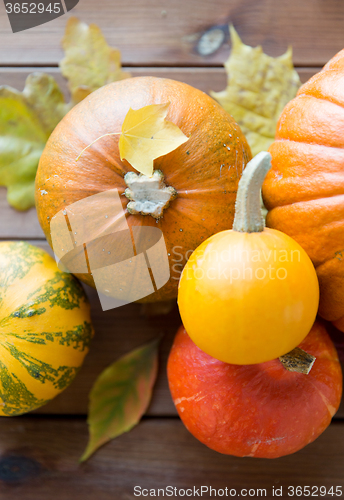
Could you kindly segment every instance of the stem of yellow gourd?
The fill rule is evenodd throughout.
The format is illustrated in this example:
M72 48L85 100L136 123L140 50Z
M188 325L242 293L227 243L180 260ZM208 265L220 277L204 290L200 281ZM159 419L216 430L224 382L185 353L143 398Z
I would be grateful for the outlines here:
M271 155L267 152L259 152L247 165L239 182L235 208L235 216L233 226L234 231L250 233L255 232L262 232L265 226L265 222L261 210L261 190L263 182L267 173L271 167ZM306 374L310 372L316 358L308 353L297 347L279 358L284 367L288 370Z
M235 209L235 216L233 226L234 231L251 233L252 232L263 232L265 224L261 211L261 188L266 175L271 167L271 155L267 152L260 152L247 164L239 183L237 194Z

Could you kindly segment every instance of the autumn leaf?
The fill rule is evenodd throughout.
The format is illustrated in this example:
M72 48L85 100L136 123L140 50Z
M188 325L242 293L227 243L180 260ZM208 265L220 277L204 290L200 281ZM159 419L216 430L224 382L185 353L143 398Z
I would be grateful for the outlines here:
M74 104L80 101L90 93L106 84L130 77L130 73L123 72L121 68L121 55L119 51L109 46L106 41L99 27L95 24L87 25L75 17L72 17L68 20L62 44L63 48L65 52L65 56L60 63L61 72L67 79Z
M8 187L7 198L10 205L19 210L25 210L34 205L34 182L38 163L46 142L52 131L67 111L69 106L65 103L64 97L58 85L52 76L39 73L33 73L27 77L23 93L7 86L0 87L0 185Z
M121 160L125 159L137 170L143 174L151 177L153 173L153 160L169 153L188 140L178 126L171 122L165 120L170 103L163 104L155 104L146 106L137 110L129 109L122 126L122 131L119 142L119 148Z
M292 51L290 47L281 57L274 58L265 54L260 46L253 48L244 44L232 25L230 31L232 46L231 54L225 64L228 80L226 89L221 92L211 92L211 94L229 114L231 114L240 126L248 141L254 156L261 151L266 151L274 139L277 122L284 107L290 100L294 98L301 83L299 77L292 64Z
M149 405L152 393L152 389L156 379L158 363L158 350L159 338L127 354L111 365L98 377L91 391L88 420L90 437L87 447L80 461L85 461L101 446L110 440L130 430L137 424Z

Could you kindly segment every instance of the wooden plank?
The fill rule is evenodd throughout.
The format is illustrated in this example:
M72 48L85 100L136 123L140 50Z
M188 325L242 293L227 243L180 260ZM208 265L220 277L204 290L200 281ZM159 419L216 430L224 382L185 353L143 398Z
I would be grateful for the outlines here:
M227 27L229 22L234 25L245 43L254 46L262 44L265 51L274 56L281 55L289 44L293 46L295 63L299 66L305 65L321 66L337 52L343 48L344 2L333 0L322 2L311 0L291 0L282 2L242 0L218 0L211 2L204 0L175 0L171 2L167 0L128 0L124 3L117 0L101 0L97 2L97 11L93 0L82 0L70 13L43 25L21 32L13 34L2 4L2 14L0 19L1 65L53 65L58 63L62 56L60 44L64 31L67 18L73 15L88 23L96 22L102 30L109 44L120 49L124 63L128 65L167 65L172 66L185 65L208 66L221 64L227 57L229 52L228 39L213 55L201 56L197 51L199 38L206 31L215 27Z
M219 91L224 89L226 85L226 74L223 67L215 68L192 68L188 67L184 68L173 68L163 67L159 68L149 67L132 68L126 67L123 70L131 72L133 77L140 76L153 76L163 78L168 78L184 82L208 93L210 90ZM67 99L69 97L66 82L60 72L59 68L46 67L38 68L33 67L17 68L6 67L0 69L0 85L9 85L21 91L24 88L25 80L30 73L37 71L47 73L55 77L65 94ZM322 68L319 67L305 68L296 68L299 74L301 81L305 82L312 76Z
M235 488L238 496L248 496L272 498L272 488L282 488L283 498L288 496L288 486L326 487L327 491L334 485L343 488L344 444L344 424L333 425L314 442L295 454L272 460L233 457L219 454L209 449L191 436L178 419L149 419L142 422L136 428L107 444L84 464L78 466L78 460L87 442L87 429L85 421L80 419L55 419L15 418L2 420L0 431L0 484L1 498L8 500L71 500L75 499L128 500L134 498L134 486L153 490L164 489L168 486L179 489L211 487L217 490L228 488L226 497L233 496ZM210 494L203 490L203 498L214 498L214 492ZM257 489L266 489L266 495ZM326 494L327 499L336 498ZM178 492L172 498L179 498Z
M164 78L169 78L187 83L206 92L210 90L220 91L226 86L226 77L224 68L169 68L165 67L159 68L147 67L133 68L125 67L124 70L131 72L132 76L154 76ZM21 91L24 86L26 77L31 73L36 71L47 73L55 77L65 94L67 99L69 97L66 82L60 72L59 68L46 67L38 68L33 67L17 68L5 67L7 68L0 68L0 85L9 85ZM304 67L302 70L309 70Z
M20 239L29 238L46 239L37 219L36 209L32 208L27 211L21 212L14 209L7 203L6 195L7 191L4 187L0 187L0 239Z

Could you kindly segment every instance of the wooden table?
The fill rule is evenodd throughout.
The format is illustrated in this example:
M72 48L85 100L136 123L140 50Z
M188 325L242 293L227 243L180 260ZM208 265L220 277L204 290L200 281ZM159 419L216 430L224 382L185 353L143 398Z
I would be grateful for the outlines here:
M188 432L178 418L168 390L166 375L166 360L173 337L180 323L177 308L165 316L147 316L137 303L102 313L96 293L88 288L96 334L89 355L72 385L52 402L34 413L21 417L0 419L0 500L106 500L133 499L136 484L144 488L164 488L169 485L179 488L208 487L234 489L243 497L247 488L247 496L263 496L257 489L266 488L266 498L272 498L272 488L283 488L283 498L288 496L287 486L344 486L344 405L340 408L331 425L321 437L301 451L291 456L273 460L247 458L243 459L217 454L196 441ZM226 79L222 64L228 56L230 50L227 40L218 51L208 56L201 56L197 51L199 37L214 25L223 27L232 22L245 43L252 45L262 44L265 51L274 56L282 54L290 43L293 47L295 63L303 81L319 70L322 65L344 46L344 2L340 0L129 0L122 2L115 0L82 0L72 13L87 23L96 22L102 29L109 43L122 51L123 65L135 75L157 75L184 81L206 91L224 89ZM161 333L166 333L161 350L160 370L152 402L142 422L132 431L104 446L85 464L79 465L78 460L87 442L86 414L88 393L94 381L103 369L121 355ZM2 2L0 8L0 84L7 84L22 90L27 73L40 70L53 74L66 87L56 65L63 55L59 44L65 28L66 16L31 30L12 34ZM44 248L48 248L33 209L25 213L19 213L7 206L5 189L0 189L0 239L28 240ZM214 498L204 493L202 498Z

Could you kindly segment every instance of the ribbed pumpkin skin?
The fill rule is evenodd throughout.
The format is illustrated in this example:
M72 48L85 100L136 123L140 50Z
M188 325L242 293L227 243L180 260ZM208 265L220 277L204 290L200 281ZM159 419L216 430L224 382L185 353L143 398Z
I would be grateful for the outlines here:
M243 366L224 363L204 353L192 341L182 326L178 331L168 359L168 376L170 391L180 417L187 428L197 439L212 449L224 454L265 458L275 458L294 453L316 439L330 423L332 417L339 407L342 391L342 373L336 350L322 322L316 321L308 336L299 346L316 357L313 367L308 375L287 371L278 359L264 363Z
M9 416L18 415L35 409L45 404L68 386L73 379L83 361L93 334L93 330L90 318L90 307L82 288L72 275L59 271L55 262L46 252L25 242L0 242L0 415Z
M272 169L268 174L263 186L263 197L268 210L267 225L286 233L296 240L306 251L315 265L320 285L320 305L319 314L324 318L333 322L344 331L344 50L336 55L323 69L300 88L297 97L286 106L280 118L277 128L276 139L269 150L272 156Z
M178 192L177 197L164 212L158 223L149 215L130 215L125 208L128 202L126 196L120 196L129 227L138 226L152 226L162 229L170 261L171 278L161 289L145 298L148 302L176 297L179 277L189 255L201 242L216 232L231 228L234 216L234 207L238 182L242 171L251 157L250 149L238 125L216 102L204 93L188 85L175 81L150 77L139 77L125 80L108 85L93 93L69 112L52 133L41 158L36 179L36 202L39 220L47 239L51 244L50 221L55 214L74 202L97 193L116 188L122 195L126 187L123 177L126 173L135 170L126 162L121 162L118 147L119 136L105 137L86 150L76 163L76 158L87 145L102 135L111 132L120 132L125 116L130 108L137 109L150 104L171 102L166 119L176 124L190 139L176 150L154 161L154 168L163 171L166 186L173 186ZM86 274L76 274L83 281L94 286L92 275ZM108 222L116 228L116 220Z

